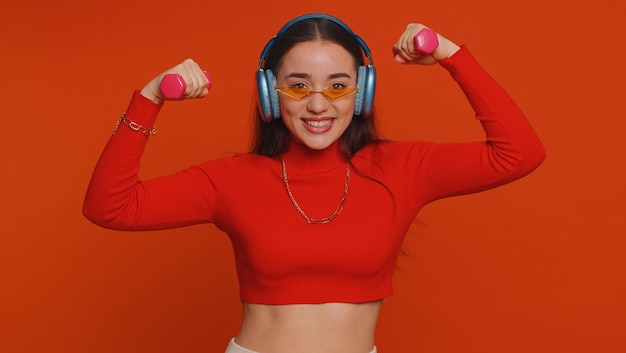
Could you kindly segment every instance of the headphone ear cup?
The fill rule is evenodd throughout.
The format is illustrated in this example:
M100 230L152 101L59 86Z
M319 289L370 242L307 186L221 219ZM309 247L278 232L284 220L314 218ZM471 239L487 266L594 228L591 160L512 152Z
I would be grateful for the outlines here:
M272 110L272 114L274 119L279 119L281 115L280 109L279 92L275 89L277 86L277 81L276 77L271 69L266 69L265 71L267 80L270 100L270 105Z
M354 114L366 117L371 116L374 98L376 78L375 75L375 68L371 65L367 66L359 66L357 77L357 88L358 90L355 97L355 105Z
M265 70L259 69L256 74L259 103L259 108L262 117L265 122L269 122L280 117L280 106L278 93L275 89L276 85L276 77L270 69Z
M375 94L376 84L376 71L374 66L370 64L366 68L366 73L364 79L364 91L363 98L361 115L366 118L371 116L373 111L373 106Z
M363 98L365 93L365 78L367 69L363 66L359 66L357 76L357 91L355 96L354 115L361 115L363 108Z

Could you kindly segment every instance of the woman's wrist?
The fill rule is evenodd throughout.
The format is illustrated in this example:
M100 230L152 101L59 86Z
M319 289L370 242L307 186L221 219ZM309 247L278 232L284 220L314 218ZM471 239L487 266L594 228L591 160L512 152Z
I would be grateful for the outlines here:
M140 91L140 94L144 97L150 100L156 104L162 104L164 101L157 84L156 86L155 80L153 80Z
M451 41L446 39L446 40L441 41L438 50L440 51L437 56L437 60L440 61L447 59L451 57L458 52L461 48L460 46L455 43Z

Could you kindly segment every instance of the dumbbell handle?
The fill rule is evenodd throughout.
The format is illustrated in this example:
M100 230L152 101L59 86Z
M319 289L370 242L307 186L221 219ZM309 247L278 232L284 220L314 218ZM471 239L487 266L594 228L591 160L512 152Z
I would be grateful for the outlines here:
M183 97L186 88L186 84L181 75L177 74L166 74L162 79L160 85L160 89L164 97L171 100L180 99ZM210 89L212 85L212 79L205 70L204 73L208 80L207 89Z

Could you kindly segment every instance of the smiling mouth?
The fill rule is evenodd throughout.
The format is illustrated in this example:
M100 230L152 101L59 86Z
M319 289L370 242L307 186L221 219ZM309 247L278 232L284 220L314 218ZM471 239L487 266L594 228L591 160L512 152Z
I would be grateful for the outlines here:
M325 127L331 124L335 119L326 119L322 120L303 120L306 125L317 128L324 127Z

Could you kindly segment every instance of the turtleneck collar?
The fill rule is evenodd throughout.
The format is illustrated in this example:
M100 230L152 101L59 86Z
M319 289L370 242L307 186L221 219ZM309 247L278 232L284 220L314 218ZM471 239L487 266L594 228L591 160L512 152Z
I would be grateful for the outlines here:
M339 148L339 142L336 141L328 147L322 150L315 150L310 148L305 145L293 142L289 143L287 150L283 156L283 158L290 174L310 174L324 172L339 167L343 167L346 162Z

